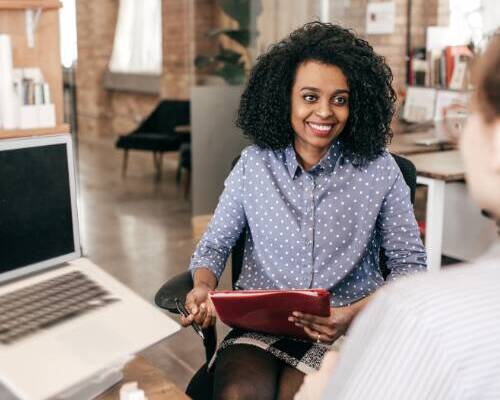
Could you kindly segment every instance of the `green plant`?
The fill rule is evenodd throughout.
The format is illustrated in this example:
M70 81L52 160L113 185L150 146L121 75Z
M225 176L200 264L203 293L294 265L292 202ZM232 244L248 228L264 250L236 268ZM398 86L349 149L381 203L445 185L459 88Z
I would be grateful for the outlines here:
M247 75L247 60L249 60L249 55L248 48L251 42L252 36L257 34L254 26L255 19L251 20L251 11L257 16L261 13L261 5L260 0L217 0L217 4L223 11L227 15L238 23L238 28L234 29L213 29L206 34L215 39L222 35L239 44L242 52L228 48L219 43L218 53L214 56L198 55L195 60L195 64L197 68L207 71L209 74L218 76L222 78L229 84L235 85L244 83Z

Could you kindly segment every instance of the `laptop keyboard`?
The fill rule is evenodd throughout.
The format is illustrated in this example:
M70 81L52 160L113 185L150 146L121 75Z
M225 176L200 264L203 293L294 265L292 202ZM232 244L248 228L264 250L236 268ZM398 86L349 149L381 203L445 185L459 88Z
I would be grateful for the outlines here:
M106 306L119 300L78 270L70 273L64 274L56 277L0 296L0 344L9 344L35 332L52 326L92 310Z

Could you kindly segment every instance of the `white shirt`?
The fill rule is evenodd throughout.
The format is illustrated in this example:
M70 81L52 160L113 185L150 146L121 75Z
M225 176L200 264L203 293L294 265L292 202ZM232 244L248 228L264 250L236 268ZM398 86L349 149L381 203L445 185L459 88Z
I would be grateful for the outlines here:
M500 240L488 253L473 265L454 267L437 274L430 273L402 280L382 290L354 323L347 339L337 367L331 377L323 398L339 400L348 399L454 399L500 399Z

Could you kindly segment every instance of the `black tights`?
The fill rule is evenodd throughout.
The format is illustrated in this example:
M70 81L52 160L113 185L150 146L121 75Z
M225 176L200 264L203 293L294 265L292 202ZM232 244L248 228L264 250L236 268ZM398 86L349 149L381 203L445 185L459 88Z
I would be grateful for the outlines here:
M302 383L304 377L303 373L279 360L265 351L254 346L242 344L229 346L218 354L214 374L214 393L213 400L229 400L258 399L281 400L292 399Z

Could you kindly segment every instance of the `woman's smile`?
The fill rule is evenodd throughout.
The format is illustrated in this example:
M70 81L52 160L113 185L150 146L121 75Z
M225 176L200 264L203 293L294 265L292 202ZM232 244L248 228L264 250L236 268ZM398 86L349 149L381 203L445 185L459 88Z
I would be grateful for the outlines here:
M332 129L334 125L333 123L329 123L329 124L324 123L310 122L309 121L305 123L310 129L311 134L318 137L325 138L329 137L331 133Z

